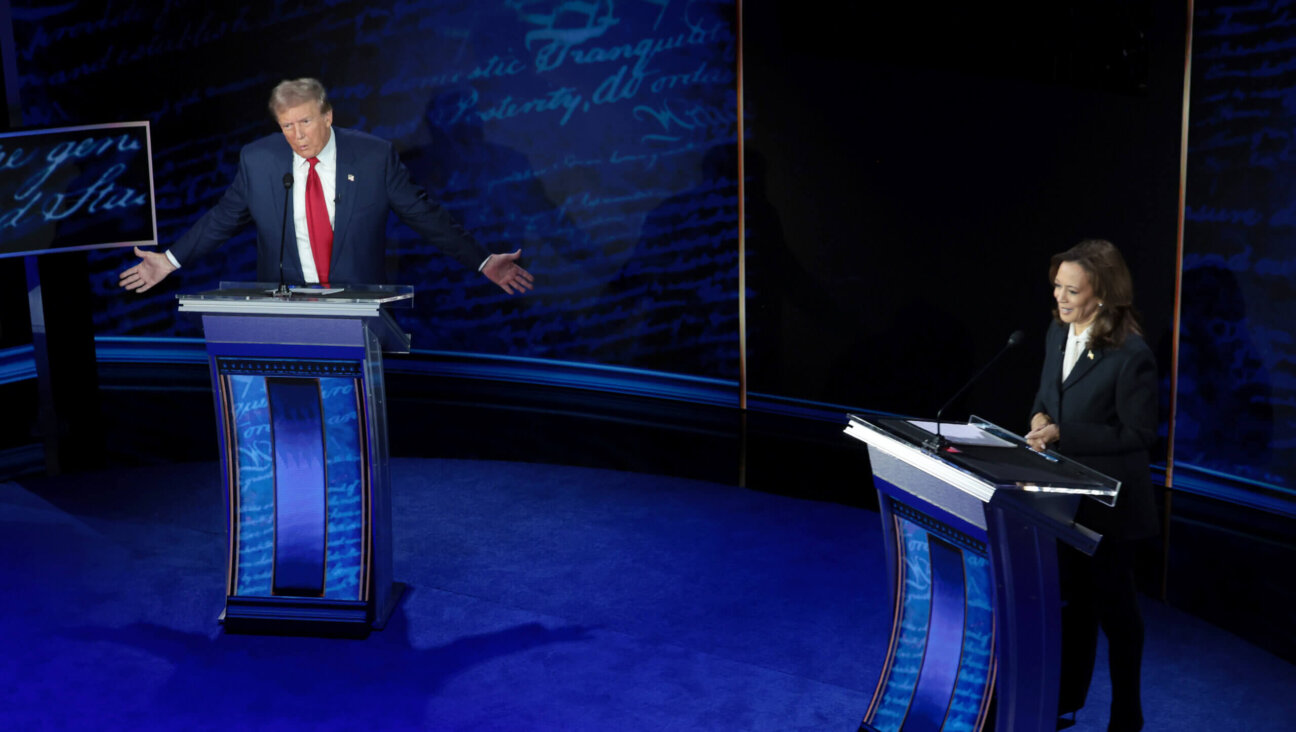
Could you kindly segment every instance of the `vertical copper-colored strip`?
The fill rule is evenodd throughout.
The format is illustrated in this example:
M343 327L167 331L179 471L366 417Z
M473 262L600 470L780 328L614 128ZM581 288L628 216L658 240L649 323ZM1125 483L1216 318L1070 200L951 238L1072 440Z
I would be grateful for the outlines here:
M736 66L737 118L737 169L738 225L738 291L739 351L739 409L745 411L747 407L747 335L746 312L745 213L745 147L743 58L743 25L742 0L736 0Z
M358 439L358 452L361 462L360 469L361 479L362 513L361 568L358 599L366 603L370 602L371 579L373 575L374 554L372 536L372 490L369 429L369 415L367 411L364 397L365 385L362 377L356 377L354 381L356 404Z
M228 546L227 553L227 596L237 595L237 575L239 568L237 549L240 531L238 521L240 496L238 491L239 481L239 466L236 457L238 453L237 434L233 427L234 413L228 380L228 376L220 374L214 359L210 367L217 390L221 413L217 418L224 437L225 453L222 457L226 464L225 474L229 480L224 487L227 495Z
M736 128L738 244L738 287L739 371L738 382L739 410L739 448L737 485L746 487L747 481L747 355L745 228L745 137L743 59L743 0L736 0L735 6L736 50Z
M1194 1L1187 0L1187 20L1186 24L1181 123L1181 143L1178 200L1178 217L1176 249L1176 276L1172 330L1172 341L1170 397L1170 408L1167 439L1166 480L1162 534L1162 569L1160 595L1162 601L1166 600L1168 588L1168 571L1170 544L1170 523L1172 506L1174 473L1174 452L1177 412L1177 394L1180 346L1183 275L1184 240L1191 81Z
M887 653L882 666L882 672L876 685L872 699L864 717L865 722L872 720L880 706L891 677L898 644L898 639L902 630L900 622L902 615L905 586L904 582L905 572L906 546L901 538L903 534L899 517L891 513L890 527L895 538L896 553L892 571L897 580L893 587L892 606L892 624L887 646Z

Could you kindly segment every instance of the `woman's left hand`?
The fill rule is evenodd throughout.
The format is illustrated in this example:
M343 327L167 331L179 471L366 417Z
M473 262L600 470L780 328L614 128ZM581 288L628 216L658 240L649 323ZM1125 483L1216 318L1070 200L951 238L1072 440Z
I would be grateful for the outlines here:
M1025 439L1031 448L1042 452L1051 444L1057 442L1060 438L1060 431L1058 427L1055 423L1050 423L1033 430L1025 435Z

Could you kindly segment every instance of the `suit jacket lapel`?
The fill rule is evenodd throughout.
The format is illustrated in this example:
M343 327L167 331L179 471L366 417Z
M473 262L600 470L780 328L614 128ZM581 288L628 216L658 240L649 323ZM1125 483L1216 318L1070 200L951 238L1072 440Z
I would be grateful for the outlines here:
M1063 382L1062 387L1064 390L1072 387L1091 371L1102 358L1101 352L1091 348L1087 348L1080 356L1067 379Z
M1063 360L1065 356L1065 347L1066 337L1064 332L1059 328L1049 333L1046 343L1046 355L1044 367L1047 373L1051 373L1056 377L1052 380L1060 385Z
M334 238L331 261L331 266L335 267L340 260L340 253L350 244L346 235L355 203L354 186L357 174L355 150L344 144L342 137L336 128L332 131L335 136L336 152L334 227Z
M303 281L304 277L296 240L294 202L296 192L290 192L286 195L277 197L274 206L274 214L281 221L285 222L281 241L283 249L283 265L286 281ZM281 172L276 173L278 180L282 180L284 174L293 174L293 167L296 162L296 157L291 147L284 145L285 155L281 156ZM285 217L284 205L289 206Z

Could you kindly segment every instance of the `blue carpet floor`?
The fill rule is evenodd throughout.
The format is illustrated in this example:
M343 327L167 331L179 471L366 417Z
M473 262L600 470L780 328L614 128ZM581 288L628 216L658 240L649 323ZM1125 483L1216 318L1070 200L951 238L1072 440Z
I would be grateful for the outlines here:
M765 494L713 483L593 469L503 462L397 459L392 466L396 576L411 587L387 629L362 640L226 635L214 621L222 603L225 527L216 464L184 464L0 483L0 643L0 729L139 730L854 730L866 709L883 658L889 612L878 515L868 510ZM1145 693L1148 730L1296 730L1296 668L1222 631L1152 601L1145 601L1148 629ZM1101 730L1108 690L1100 673L1077 730Z

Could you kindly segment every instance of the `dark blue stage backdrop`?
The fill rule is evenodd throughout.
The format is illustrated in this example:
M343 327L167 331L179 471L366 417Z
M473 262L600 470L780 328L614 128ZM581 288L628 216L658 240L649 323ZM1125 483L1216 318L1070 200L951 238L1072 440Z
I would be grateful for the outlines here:
M201 0L127 0L59 4L14 0L13 10L23 123L32 126L149 119L153 126L159 242L166 247L218 198L235 173L239 146L277 130L265 107L270 88L281 79L315 75L331 89L336 125L362 129L394 141L413 174L493 252L523 248L526 266L538 277L536 293L511 299L481 277L436 254L394 219L389 228L389 282L417 285L416 309L403 318L417 348L537 357L654 368L733 381L738 372L735 40L733 3L708 0L442 0L433 2L211 3ZM106 335L197 335L196 324L175 318L173 295L255 276L250 230L215 257L187 268L150 296L125 296L116 289L116 273L131 263L121 252L92 255L97 331Z
M1296 23L1288 2L1246 3L1198 2L1194 26L1178 409L1174 461L1258 482L1257 488L1296 498L1296 339L1292 336L1296 315L1296 152Z

